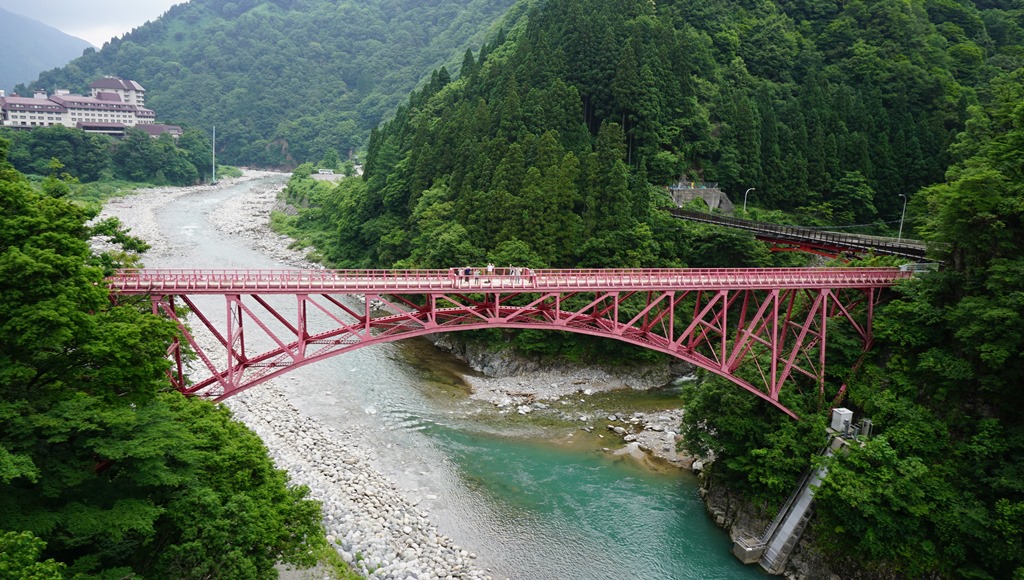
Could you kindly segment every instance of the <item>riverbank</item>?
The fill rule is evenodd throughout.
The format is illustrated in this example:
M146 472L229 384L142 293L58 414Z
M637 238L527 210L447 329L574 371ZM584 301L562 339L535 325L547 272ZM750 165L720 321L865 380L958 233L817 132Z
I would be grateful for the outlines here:
M331 541L342 556L369 577L491 578L490 572L475 565L475 557L438 531L429 518L430 497L412 497L375 469L377 451L358 429L330 429L303 415L288 400L281 390L268 383L229 399L228 407L262 438L279 468L286 469L294 483L310 486L312 497L323 502L324 521ZM581 371L573 374L545 373L499 378L467 377L475 398L489 401L500 413L555 413L556 402L623 387L623 382ZM245 195L236 196L218 208L215 226L222 232L245 238L247 242L283 265L300 268L316 268L302 253L288 249L289 239L269 231L269 210L275 202L283 180L275 184L259 184ZM664 453L667 461L679 461L674 455L679 414L625 414L615 410L574 417L582 430L607 432L608 452L644 456L650 451ZM154 214L160 207L209 189L210 185L187 188L158 188L110 202L100 217L118 217L133 235L143 238L153 246L148 256L173 256L187 240L167 239L159 230ZM274 174L247 171L242 178L222 181L215 187L226 187Z

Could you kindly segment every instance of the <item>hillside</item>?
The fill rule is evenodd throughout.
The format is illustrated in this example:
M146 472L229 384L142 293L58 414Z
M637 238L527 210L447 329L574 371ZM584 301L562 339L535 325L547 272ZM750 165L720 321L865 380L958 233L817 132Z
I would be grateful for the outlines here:
M332 221L324 230L338 233L322 251L337 264L356 267L377 266L443 267L468 261L480 263L505 246L516 245L518 261L547 265L662 266L672 264L738 265L734 256L694 255L650 209L654 193L645 184L666 185L682 177L689 182L716 182L734 196L754 186L753 206L786 210L807 225L879 224L878 233L895 232L905 199L921 188L941 181L958 151L951 148L971 109L984 99L990 80L1024 65L1021 11L932 1L858 0L840 6L681 0L660 3L551 0L478 54L466 54L456 80L444 68L370 139L364 186L335 194L318 219Z
M17 84L30 82L38 77L41 72L63 65L82 55L83 51L92 47L87 41L71 36L38 21L15 14L0 8L0 52L3 56L0 60L0 89L10 92Z
M486 31L508 8L512 0L485 0L336 2L329 0L194 0L172 7L163 17L147 24L60 69L43 74L33 86L59 87L80 91L99 76L113 75L136 80L147 89L147 105L167 122L218 130L218 159L226 163L283 166L322 159L332 149L343 157L364 144L370 129L393 112L422 78L468 47L479 47Z

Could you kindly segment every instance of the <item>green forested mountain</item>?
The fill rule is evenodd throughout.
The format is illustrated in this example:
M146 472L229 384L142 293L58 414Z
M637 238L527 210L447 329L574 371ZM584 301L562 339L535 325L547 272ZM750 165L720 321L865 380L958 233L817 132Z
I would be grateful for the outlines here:
M966 130L959 135L950 153L957 160L947 173L947 181L919 192L926 225L921 232L946 245L944 270L907 286L877 321L880 346L851 391L851 402L870 416L882 418L888 427L884 435L833 464L822 492L819 530L836 550L850 550L853 557L881 561L914 577L938 570L944 577L1024 578L1024 421L1019 415L1024 406L1024 364L1024 143L1024 68L992 80L982 106L972 107Z
M520 260L549 265L639 265L694 264L708 259L684 252L669 228L650 215L651 195L646 183L665 184L682 176L688 181L718 181L728 193L756 187L755 204L797 212L803 220L833 225L899 221L904 196L941 180L952 158L950 147L990 79L1024 65L1022 11L1009 6L929 1L859 0L844 4L674 0L665 2L551 0L530 13L510 34L465 57L455 82L444 68L370 138L364 185L347 185L322 202L329 208L306 218L333 220L324 253L342 265L447 266L513 251Z
M425 75L472 45L479 47L484 31L509 8L511 0L454 0L423 2L416 0L339 2L332 0L194 0L174 6L163 16L61 68L44 73L31 87L64 88L80 92L99 76L110 75L136 80L147 89L147 106L158 112L160 120L206 129L217 126L219 158L226 163L293 167L297 162L322 159L332 148L343 155L365 143L369 129L391 113Z
M694 450L715 455L710 477L771 510L781 502L822 443L822 425L842 382L850 385L843 404L874 420L878 436L831 460L813 523L817 545L833 562L855 562L864 577L1024 578L1024 403L1021 399L1024 213L1024 9L1017 0L881 0L752 2L747 0L550 0L529 8L476 52L459 43L457 67L439 67L406 102L391 71L433 66L453 58L431 42L457 27L461 12L431 20L427 6L382 4L358 10L391 19L343 18L333 11L358 7L308 1L223 3L207 0L176 7L171 15L42 80L77 88L101 72L134 78L152 91L150 103L164 117L218 125L226 155L236 161L276 164L315 159L362 144L360 133L405 100L368 138L364 178L333 185L307 179L311 165L296 172L286 194L305 209L290 225L313 240L322 256L338 267L446 267L489 262L534 266L751 266L783 263L748 236L672 221L654 208L664 200L658 187L676 179L719 182L732 195L756 186L753 204L824 225L899 222L904 196L910 200L905 233L933 241L944 270L907 283L875 320L877 345L864 358L857 342L838 334L830 343L828 391L786 392L782 402L803 417L795 422L732 386L707 380L685 392L687 442ZM565 353L564 340L521 333L515 343L526 350ZM372 48L373 57L337 59L337 47L349 44ZM603 343L570 354L622 355L618 344ZM421 43L417 50L399 51L381 40L394 37ZM332 34L312 32L320 20L343 26ZM303 33L281 32L296 21L307 24Z

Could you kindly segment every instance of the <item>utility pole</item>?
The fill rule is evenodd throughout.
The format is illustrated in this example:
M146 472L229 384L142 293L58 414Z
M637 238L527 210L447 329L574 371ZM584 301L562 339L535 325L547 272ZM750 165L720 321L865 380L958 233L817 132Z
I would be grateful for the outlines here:
M216 128L217 127L213 126L212 147L212 179L211 183L216 184Z

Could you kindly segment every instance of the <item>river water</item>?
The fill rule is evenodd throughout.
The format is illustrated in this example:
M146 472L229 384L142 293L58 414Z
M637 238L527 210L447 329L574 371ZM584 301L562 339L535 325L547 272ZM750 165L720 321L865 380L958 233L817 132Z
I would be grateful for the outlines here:
M288 373L276 382L297 409L329 426L355 426L367 434L378 451L378 469L393 479L409 498L428 508L438 529L478 556L477 563L498 578L533 579L724 579L761 577L754 567L745 567L731 556L728 536L707 518L692 475L674 468L657 470L601 450L618 446L618 440L580 431L578 426L540 424L518 415L497 415L493 406L469 398L462 374L473 372L425 342L412 340L359 349ZM280 268L285 266L254 250L244 238L218 233L209 218L225 201L248 190L253 181L189 195L158 210L157 221L164 236L174 242L170 251L146 256L147 267L186 268ZM670 392L595 394L620 406L625 402L646 408L675 404Z

